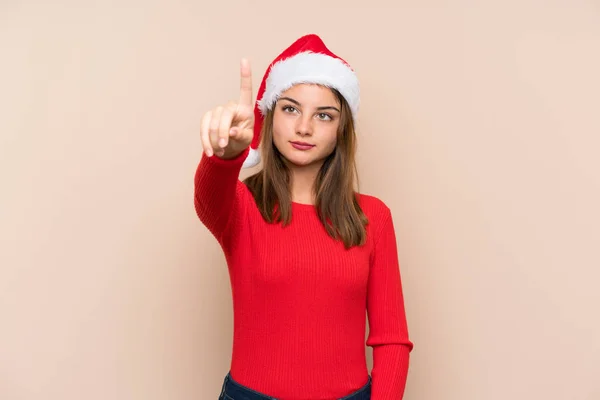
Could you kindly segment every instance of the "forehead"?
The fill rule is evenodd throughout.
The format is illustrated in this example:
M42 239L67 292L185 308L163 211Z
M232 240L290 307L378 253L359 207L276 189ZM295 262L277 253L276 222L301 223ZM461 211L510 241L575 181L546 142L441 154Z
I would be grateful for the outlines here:
M339 105L339 101L333 91L328 87L316 84L301 83L295 85L288 89L282 92L280 97L290 97L304 105L314 105L318 106L333 105Z

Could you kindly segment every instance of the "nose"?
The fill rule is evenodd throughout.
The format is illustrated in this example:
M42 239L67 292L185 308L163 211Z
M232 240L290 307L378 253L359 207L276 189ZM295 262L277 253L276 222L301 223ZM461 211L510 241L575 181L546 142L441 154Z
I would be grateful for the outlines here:
M313 121L310 115L302 115L297 119L296 132L298 135L303 136L312 135L313 131L312 121Z

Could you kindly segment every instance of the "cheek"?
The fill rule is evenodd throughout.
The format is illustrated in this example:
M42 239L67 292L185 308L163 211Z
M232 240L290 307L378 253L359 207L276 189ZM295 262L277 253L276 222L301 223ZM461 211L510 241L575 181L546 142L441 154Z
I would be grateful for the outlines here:
M325 136L326 139L325 139L327 146L328 149L332 150L336 147L337 141L337 126L333 127L329 130L328 131Z
M290 128L288 127L289 123L286 123L285 118L274 118L273 123L273 140L277 142L277 141L282 140L287 135Z

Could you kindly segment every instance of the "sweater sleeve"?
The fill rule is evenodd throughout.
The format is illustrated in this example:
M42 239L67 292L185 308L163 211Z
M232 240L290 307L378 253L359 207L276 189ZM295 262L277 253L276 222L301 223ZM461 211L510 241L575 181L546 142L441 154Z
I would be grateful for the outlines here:
M245 190L244 185L238 178L244 161L249 151L248 147L243 152L233 159L222 159L215 155L208 157L203 153L195 174L194 187L194 205L198 217L223 247L227 246L235 232L237 232L243 220Z
M390 210L386 208L378 233L375 237L374 249L371 258L371 263L368 286L367 307L369 323L369 333L366 344L373 348L372 389L372 400L401 400L403 396L408 372L409 356L414 344L409 340L397 250L395 231Z

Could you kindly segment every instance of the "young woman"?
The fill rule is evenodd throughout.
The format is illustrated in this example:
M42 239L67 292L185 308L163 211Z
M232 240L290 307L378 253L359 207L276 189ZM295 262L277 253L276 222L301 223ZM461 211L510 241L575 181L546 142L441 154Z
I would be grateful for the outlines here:
M231 365L223 383L220 399L232 400L367 400L399 400L403 396L412 344L408 336L394 227L390 210L380 199L357 192L355 161L356 139L354 126L359 103L359 89L356 75L347 63L329 50L317 35L306 35L296 41L273 61L264 75L257 100L253 102L251 72L247 60L241 61L241 94L239 100L209 111L202 117L201 134L204 151L195 175L195 206L198 217L221 245L227 261L232 289L234 313L234 333ZM366 343L373 348L373 368L369 376L364 346L367 314L370 328ZM240 169L256 165L263 160L261 171L241 182L239 178Z

